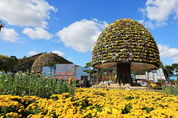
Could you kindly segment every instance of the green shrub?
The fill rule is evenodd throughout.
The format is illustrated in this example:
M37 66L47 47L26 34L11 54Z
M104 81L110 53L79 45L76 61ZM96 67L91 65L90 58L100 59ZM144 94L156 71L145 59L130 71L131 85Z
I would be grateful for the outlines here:
M151 87L155 90L162 90L162 87Z
M5 75L3 74L1 78L0 76L0 95L5 95L9 94L22 96L29 95L35 95L42 98L48 98L53 94L59 94L69 92L67 93L74 94L75 88L75 81L73 80L72 84L69 84L68 82L60 80L56 80L55 78L51 79L53 78L48 77L48 79L45 78L38 74L31 74L27 72L25 75L19 74L20 75L15 75L14 78L10 75Z
M166 86L162 88L162 92L167 94L168 95L173 95L178 96L178 85L173 86L175 87L171 86Z

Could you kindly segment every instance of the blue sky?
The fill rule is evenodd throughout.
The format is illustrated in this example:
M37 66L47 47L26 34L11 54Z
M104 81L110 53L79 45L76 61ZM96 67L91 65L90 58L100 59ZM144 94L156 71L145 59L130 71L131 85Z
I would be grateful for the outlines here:
M130 18L139 22L145 26L150 32L153 36L159 48L160 56L163 61L165 65L170 65L173 63L178 63L178 0L0 0L0 21L5 24L0 33L0 54L10 56L14 55L18 58L28 57L35 54L45 52L54 52L80 66L85 66L87 62L91 62L92 55L91 51L99 35L106 26L114 21L118 19L125 18Z

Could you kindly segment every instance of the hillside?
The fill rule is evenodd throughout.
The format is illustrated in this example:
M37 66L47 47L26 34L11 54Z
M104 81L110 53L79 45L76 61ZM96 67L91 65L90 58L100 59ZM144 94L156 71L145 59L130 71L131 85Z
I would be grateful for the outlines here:
M5 60L4 61L0 61L1 63L0 70L11 71L13 72L22 71L24 72L28 70L31 72L31 69L32 65L37 58L41 55L47 52L42 52L44 53L39 53L35 55L28 57L24 56L22 59L18 59L14 56L11 56ZM73 63L62 57L56 54L53 54L58 57L58 61L56 61L60 64L73 64ZM9 66L12 66L12 68L9 68ZM11 57L12 57L14 58L12 59Z
M36 55L31 56L27 58L25 57L21 59L18 59L18 65L17 66L18 70L23 71L27 71L27 70L31 71L31 69L32 65L37 58L41 55L45 53L44 51L44 53L40 53ZM58 63L61 64L73 64L73 63L62 57L56 54L53 55L56 55L58 58Z

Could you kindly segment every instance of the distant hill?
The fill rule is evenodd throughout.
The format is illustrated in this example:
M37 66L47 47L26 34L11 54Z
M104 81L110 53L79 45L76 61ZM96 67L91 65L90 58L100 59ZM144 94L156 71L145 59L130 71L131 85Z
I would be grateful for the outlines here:
M45 52L43 53L39 53L35 55L28 57L24 56L22 59L18 59L18 63L16 67L16 70L19 71L24 71L22 72L29 70L31 73L31 69L32 65L37 58L41 55L45 53L47 52ZM62 57L56 54L53 55L55 55L59 58L58 59L59 64L73 64L73 63Z
M9 61L10 60L5 61L5 59L3 62L3 58L1 60L1 57L5 57L6 56L0 55L0 70L6 70L8 73L9 71L13 72L21 71L26 72L28 69L31 73L31 69L32 65L37 58L41 55L47 52L42 52L44 53L39 53L35 55L28 57L24 56L23 58L19 59L16 58L16 56L11 56L16 59L13 60L13 59ZM61 64L73 64L73 62L69 61L66 59L54 53L52 53L58 57L58 63ZM9 70L9 67L11 66L13 67ZM8 60L11 57L7 57ZM77 65L75 65L78 67L81 67Z

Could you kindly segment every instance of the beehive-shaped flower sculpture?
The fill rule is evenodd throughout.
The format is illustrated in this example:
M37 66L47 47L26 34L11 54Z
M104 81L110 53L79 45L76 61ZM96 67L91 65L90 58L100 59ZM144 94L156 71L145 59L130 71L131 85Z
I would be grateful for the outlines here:
M130 70L145 69L153 69L159 66L160 66L160 60L158 48L154 39L150 32L146 29L143 25L136 21L131 19L120 19L116 21L115 21L107 26L102 32L99 36L94 46L92 53L92 66L105 69L108 68L117 68L117 77L116 82L127 83L132 83L132 81L130 75Z
M47 63L54 62L54 63L58 61L58 56L53 53L45 53L41 55L34 61L34 62L31 68L31 72L34 73L38 73L42 72L42 70L43 66L47 64Z

